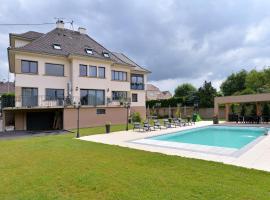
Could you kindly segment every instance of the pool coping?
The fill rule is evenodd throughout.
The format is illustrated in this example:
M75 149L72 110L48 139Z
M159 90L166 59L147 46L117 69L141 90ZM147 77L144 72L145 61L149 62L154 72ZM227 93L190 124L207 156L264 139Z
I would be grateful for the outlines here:
M262 135L258 137L254 140L245 145L241 148L240 149L227 147L222 147L205 145L188 143L175 142L154 140L148 139L150 138L167 135L179 132L192 130L193 129L201 129L209 127L214 126L220 127L221 125L208 125L200 127L196 127L184 130L169 132L162 134L154 136L150 136L138 139L127 140L126 143L131 143L143 145L147 145L155 147L160 147L169 149L173 149L186 151L193 152L223 156L234 157L236 158L240 156L245 153L261 141L266 138L266 135ZM265 130L265 127L243 126L240 127L243 128L264 128ZM238 127L237 126L225 125L224 123L222 126L234 127ZM229 153L212 152L214 151L221 151L225 152L227 151ZM190 148L185 148L183 147L188 146L192 148ZM234 150L234 151L230 153L229 150ZM268 136L270 132L268 128ZM193 145L193 150L192 147ZM200 150L197 149L202 149Z

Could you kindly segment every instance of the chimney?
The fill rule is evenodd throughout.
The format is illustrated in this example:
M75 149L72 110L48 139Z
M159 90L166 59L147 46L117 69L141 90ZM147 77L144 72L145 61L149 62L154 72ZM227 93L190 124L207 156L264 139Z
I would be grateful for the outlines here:
M64 29L64 21L62 20L57 20L56 25L57 28Z
M78 30L80 34L86 34L86 29L82 27L79 27Z

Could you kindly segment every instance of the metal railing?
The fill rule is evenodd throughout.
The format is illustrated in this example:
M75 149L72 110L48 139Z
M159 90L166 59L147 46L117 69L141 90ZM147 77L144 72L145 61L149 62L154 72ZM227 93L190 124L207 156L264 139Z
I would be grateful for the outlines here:
M73 106L78 104L79 101L82 106L94 106L92 107L100 106L123 106L123 102L124 100L111 100L111 98L105 98L103 104L104 105L99 105L98 103L94 103L91 101L86 101L82 98L78 96L55 97L51 97L38 95L36 96L16 96L16 97L12 99L8 99L8 101L13 101L11 102L2 102L2 104L8 105L4 107L26 108L48 107L62 107ZM129 101L130 101L130 98L127 98L126 101Z
M144 90L144 83L131 83L131 89L136 90Z

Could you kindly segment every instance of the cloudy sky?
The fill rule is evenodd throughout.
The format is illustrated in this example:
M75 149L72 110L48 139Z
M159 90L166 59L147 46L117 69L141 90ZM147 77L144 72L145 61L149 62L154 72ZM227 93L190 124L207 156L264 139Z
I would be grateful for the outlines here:
M38 1L34 0L1 0L0 9L0 23L32 23L55 22L55 17L62 17L67 21L74 20L75 28L82 26L86 28L89 35L111 50L123 52L139 64L153 71L148 80L164 90L173 90L179 83L190 82L199 87L204 80L212 81L217 88L228 74L244 69L262 68L270 65L270 0L165 0L81 0L71 1L65 0L61 1L55 0ZM45 32L50 31L55 25L47 25L45 26L0 26L0 79L7 79L8 70L6 49L8 45L8 33L19 33L31 30Z

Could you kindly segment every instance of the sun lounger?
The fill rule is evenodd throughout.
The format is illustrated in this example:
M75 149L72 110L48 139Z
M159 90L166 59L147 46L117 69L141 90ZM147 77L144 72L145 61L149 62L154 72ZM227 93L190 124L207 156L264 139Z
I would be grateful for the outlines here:
M150 131L155 130L154 127L149 124L149 122L144 122L143 129L146 131Z
M167 119L163 119L164 127L168 128L172 128L174 126L173 123L169 122L169 120Z
M155 120L157 119L153 120L154 124L154 129L157 130L155 129L160 129L161 131L161 125L159 121L160 120Z
M141 131L142 130L143 131L144 130L140 123L138 122L134 122L133 125L133 131L137 129L137 130Z
M181 127L182 125L181 120L180 122L177 118L173 118L172 121L172 122L174 125L175 126Z

